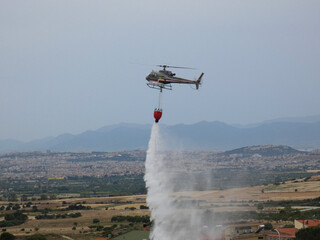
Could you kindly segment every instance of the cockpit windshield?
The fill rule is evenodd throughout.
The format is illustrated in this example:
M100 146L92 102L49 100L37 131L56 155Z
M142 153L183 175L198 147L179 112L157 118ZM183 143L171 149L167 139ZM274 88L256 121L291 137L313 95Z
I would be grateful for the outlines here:
M155 78L157 77L157 74L155 72L151 72L153 73L150 73L148 77Z

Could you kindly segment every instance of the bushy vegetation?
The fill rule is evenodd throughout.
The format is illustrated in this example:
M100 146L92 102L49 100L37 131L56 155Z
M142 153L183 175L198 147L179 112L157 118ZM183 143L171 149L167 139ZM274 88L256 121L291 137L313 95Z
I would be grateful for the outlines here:
M0 235L0 240L13 240L17 238L12 234L8 232L5 232Z
M101 221L99 219L95 218L95 220L94 218L92 222L95 224L99 223Z
M104 227L103 230L102 236L107 237L110 235L113 236L113 231L117 226L118 225L114 225L110 227Z
M124 222L141 223L149 223L150 221L150 217L148 216L115 216L111 218L111 222Z
M72 218L77 218L82 216L80 212L76 212L78 213L72 213L66 214L68 213L62 214L44 214L35 216L35 217L37 220L44 219L55 219Z
M149 207L144 205L140 205L140 209L149 209Z
M304 211L302 212L296 209L292 209L291 207L286 207L288 208L283 209L276 213L267 213L261 212L259 213L255 211L250 211L242 212L244 211L234 212L215 212L208 210L206 212L206 221L210 222L211 221L215 221L213 220L218 219L222 221L231 221L235 219L244 220L250 220L254 219L254 220L277 221L293 221L296 219L306 219L310 218L314 219L319 219L320 217L320 209L316 209L308 211Z
M265 230L272 230L273 229L273 225L270 223L266 223L264 224L265 228L264 226Z
M73 204L69 205L66 209L67 210L90 210L93 209L89 206L84 206L81 204L77 205L79 204Z
M277 201L268 201L262 204L266 207L279 207L298 206L320 206L320 197L312 199L297 200Z
M301 229L296 233L296 240L319 240L320 238L320 228L319 226L317 227L312 227Z
M0 227L6 227L19 225L24 223L28 218L28 216L24 214L20 211L15 211L17 212L7 214L6 213L3 221L0 221Z

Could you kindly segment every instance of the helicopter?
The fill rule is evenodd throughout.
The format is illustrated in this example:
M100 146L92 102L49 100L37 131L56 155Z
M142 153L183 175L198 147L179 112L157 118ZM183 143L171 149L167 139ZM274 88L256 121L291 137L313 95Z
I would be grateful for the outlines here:
M204 74L203 71L197 80L191 80L178 77L174 76L177 75L171 71L166 70L166 68L175 68L190 69L194 69L192 68L186 67L182 67L163 65L158 65L156 66L161 67L164 69L157 71L153 71L148 75L146 76L146 80L148 81L147 85L151 88L157 89L160 90L159 93L158 107L154 109L154 115L155 123L158 123L162 116L163 112L161 106L161 99L162 91L163 89L172 90L172 83L185 84L195 84L197 90L201 84L201 81Z
M150 88L159 89L161 93L163 89L172 90L172 83L183 84L194 84L196 87L197 90L201 84L202 76L203 78L204 73L201 73L201 74L197 80L191 80L178 77L176 77L176 74L171 71L165 69L170 68L193 69L194 68L185 67L181 67L165 65L155 65L164 69L157 71L152 71L148 76L147 74L146 79L148 82L147 84Z

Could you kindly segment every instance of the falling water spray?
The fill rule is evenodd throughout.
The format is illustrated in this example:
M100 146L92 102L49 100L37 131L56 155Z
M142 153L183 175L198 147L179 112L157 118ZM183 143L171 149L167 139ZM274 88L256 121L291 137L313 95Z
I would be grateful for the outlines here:
M204 210L199 208L199 203L191 199L186 199L180 196L178 187L182 185L176 177L177 169L171 163L175 161L180 169L184 167L181 160L185 157L178 151L166 151L167 147L166 142L161 135L159 124L155 123L153 126L148 148L146 160L146 173L144 178L148 192L147 197L147 203L151 211L151 218L153 225L150 235L150 239L155 240L163 240L214 239L207 236L213 236L212 229L209 225L214 223L210 217L210 213Z

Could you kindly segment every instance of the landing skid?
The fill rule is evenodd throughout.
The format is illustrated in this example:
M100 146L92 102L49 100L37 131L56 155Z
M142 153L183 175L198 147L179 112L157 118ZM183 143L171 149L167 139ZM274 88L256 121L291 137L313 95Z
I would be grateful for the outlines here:
M172 90L172 86L171 84L167 84L165 85L163 84L159 85L157 83L157 85L149 83L147 83L148 87L155 89L157 89L161 91L163 90L161 89Z

